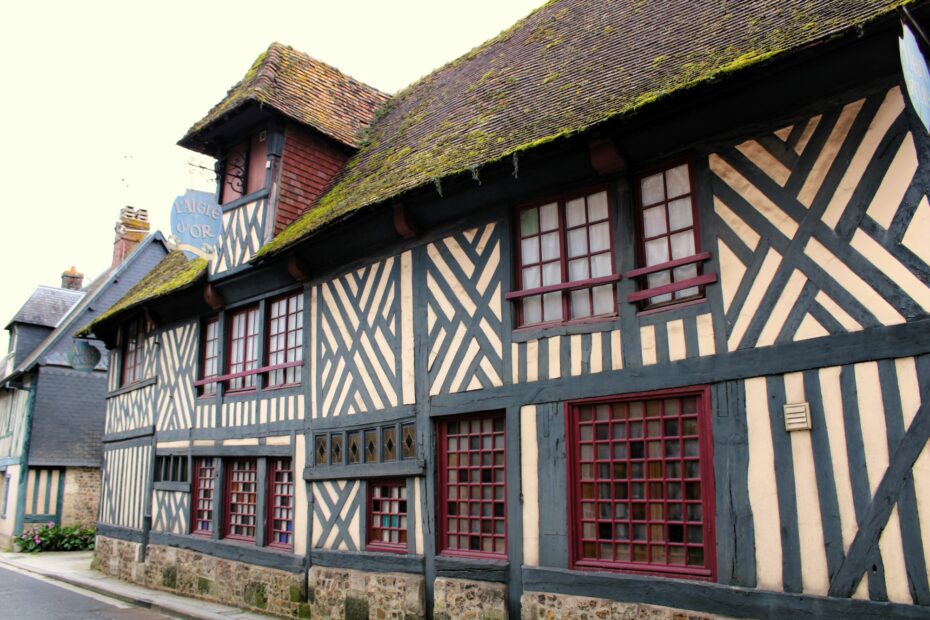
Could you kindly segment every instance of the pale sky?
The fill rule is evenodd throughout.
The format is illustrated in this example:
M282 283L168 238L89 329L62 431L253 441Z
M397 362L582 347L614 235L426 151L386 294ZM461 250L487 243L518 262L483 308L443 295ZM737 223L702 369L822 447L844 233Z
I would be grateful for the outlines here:
M5 190L0 228L0 272L3 278L0 313L3 328L38 284L60 286L60 274L72 265L85 274L85 284L108 267L112 256L113 228L122 205L148 209L154 229L168 230L170 205L188 187L213 191L214 180L188 165L194 155L174 143L224 95L272 40L291 45L383 91L394 92L499 33L540 4L543 0L471 0L462 3L437 0L260 2L173 0L151 3L84 1L41 2L7 2L0 10L0 54L3 71L0 116L5 119L0 160L0 179ZM0 356L6 351L7 331L0 332Z

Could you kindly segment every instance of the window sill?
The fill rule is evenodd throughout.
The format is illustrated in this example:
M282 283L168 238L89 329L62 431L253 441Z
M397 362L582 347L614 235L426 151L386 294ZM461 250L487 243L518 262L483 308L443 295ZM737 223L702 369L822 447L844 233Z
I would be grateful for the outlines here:
M706 568L697 568L685 570L681 568L663 565L623 564L609 564L592 561L577 562L572 566L572 570L581 571L601 572L642 576L707 581L714 581L713 570Z
M236 209L245 205L267 197L269 194L269 189L266 187L251 193L247 194L227 203L219 205L223 212L225 212Z
M395 546L385 545L381 545L374 543L370 543L365 547L365 552L395 554L406 555L408 551L406 544Z
M637 317L647 317L653 315L674 311L694 306L706 304L708 299L705 297L699 297L701 298L690 299L677 302L671 302L665 305L644 309L637 312Z
M164 481L158 481L153 483L153 490L179 492L190 493L191 484L188 482Z
M508 582L510 565L506 557L498 556L481 556L452 554L448 551L443 551L436 559L435 563L437 576L503 583Z

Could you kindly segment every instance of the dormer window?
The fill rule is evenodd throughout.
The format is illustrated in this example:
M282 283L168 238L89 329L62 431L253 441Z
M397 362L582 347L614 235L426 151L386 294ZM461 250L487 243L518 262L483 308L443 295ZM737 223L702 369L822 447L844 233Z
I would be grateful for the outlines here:
M126 386L141 381L142 377L145 331L145 320L140 318L130 323L126 329L122 352L121 386Z
M227 204L249 194L259 191L266 187L267 132L263 130L254 134L246 140L233 145L228 149L223 165L223 175L220 200L221 204Z

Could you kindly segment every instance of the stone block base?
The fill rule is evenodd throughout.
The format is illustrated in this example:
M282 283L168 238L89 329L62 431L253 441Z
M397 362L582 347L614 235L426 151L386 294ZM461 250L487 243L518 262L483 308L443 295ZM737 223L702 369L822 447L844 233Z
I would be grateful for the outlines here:
M66 526L77 525L92 526L96 523L100 484L100 469L89 467L69 467L65 470L64 493L62 503L61 525Z
M145 561L141 561L141 544L101 536L97 536L93 567L106 574L147 587L276 615L292 617L310 617L302 573L298 574L215 557L192 551L159 545L148 545Z
M314 566L310 569L308 577L308 588L311 617L345 620L389 619L412 620L425 618L425 582L423 576L403 573L372 573L346 569Z
M434 619L439 620L463 619L486 620L506 620L508 616L507 607L507 589L505 584L438 577L434 583Z
M547 620L566 619L589 620L733 620L723 616L711 615L673 608L632 603L611 601L604 599L534 592L525 592L521 598L522 620Z

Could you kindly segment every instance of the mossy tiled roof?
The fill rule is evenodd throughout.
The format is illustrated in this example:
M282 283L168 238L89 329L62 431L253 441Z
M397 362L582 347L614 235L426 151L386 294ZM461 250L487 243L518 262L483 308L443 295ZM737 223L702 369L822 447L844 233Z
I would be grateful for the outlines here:
M229 90L225 98L202 119L193 125L179 142L180 146L203 151L201 133L229 113L249 102L253 101L273 109L350 147L357 147L363 130L369 125L375 112L387 99L388 95L356 80L332 67L288 46L275 42L258 57L243 79Z
M189 260L182 251L172 251L163 259L144 277L111 307L80 331L77 336L85 336L94 333L94 329L113 320L129 311L155 299L180 291L195 284L207 273L208 261L201 258Z
M309 212L286 229L256 255L255 261L293 245L321 227L356 210L454 174L471 171L551 141L586 130L609 119L628 115L671 94L830 38L882 16L909 0L752 0L701 2L690 0L564 0L550 2L483 45L416 82L393 97L371 127L366 145L351 159L339 180Z

